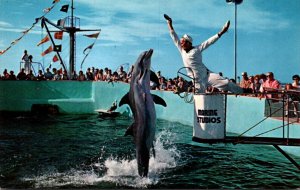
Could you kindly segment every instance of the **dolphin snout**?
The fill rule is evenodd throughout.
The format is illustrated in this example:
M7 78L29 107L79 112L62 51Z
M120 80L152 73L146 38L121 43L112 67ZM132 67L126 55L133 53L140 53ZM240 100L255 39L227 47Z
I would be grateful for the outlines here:
M152 56L153 52L153 49L149 49L146 55L147 60L148 59Z

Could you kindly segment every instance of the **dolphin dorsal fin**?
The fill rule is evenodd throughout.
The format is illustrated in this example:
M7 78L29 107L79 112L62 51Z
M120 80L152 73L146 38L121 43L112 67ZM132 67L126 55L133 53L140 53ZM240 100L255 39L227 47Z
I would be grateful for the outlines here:
M151 81L157 84L158 86L159 84L159 80L156 74L154 74L156 73L151 70L150 71L150 81Z
M123 105L124 104L129 104L129 93L128 93L124 95L121 99L119 103L119 107Z
M152 95L152 100L153 98L154 103L159 104L165 107L167 106L166 102L160 97L154 94L150 94Z

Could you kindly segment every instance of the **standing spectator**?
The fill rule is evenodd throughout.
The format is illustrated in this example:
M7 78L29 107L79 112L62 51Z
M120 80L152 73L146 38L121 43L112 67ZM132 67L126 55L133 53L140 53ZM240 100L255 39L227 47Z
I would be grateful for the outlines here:
M260 90L262 93L269 92L276 92L279 88L280 90L281 85L280 85L279 81L274 78L274 74L271 72L267 72L269 73L266 73L267 80L263 83ZM268 98L278 98L278 95L276 94L266 94L265 97Z
M299 83L300 79L299 75L294 75L292 78L294 82L292 84L293 88L300 91L300 81Z
M24 53L21 60L24 61L24 66L26 75L29 74L31 69L30 64L29 56L26 49L25 51L24 49Z
M240 83L240 86L243 90L243 92L248 93L252 93L251 86L251 82L248 77L247 72L243 72L242 75L242 79Z
M299 107L300 95L300 91L297 91L293 85L289 83L285 85L285 90L288 96L287 95L288 100L285 105L285 116L290 116L290 113L288 112L292 111L292 110L288 108L290 108L289 104L290 102L293 106L293 109L294 113L291 115L297 117L297 122L299 122L299 120L300 114L298 109Z

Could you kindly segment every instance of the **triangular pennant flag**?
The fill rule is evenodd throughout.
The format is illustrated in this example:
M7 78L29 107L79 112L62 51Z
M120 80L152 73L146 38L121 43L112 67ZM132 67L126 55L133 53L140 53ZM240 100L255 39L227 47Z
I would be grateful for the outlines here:
M83 54L86 54L85 51L86 53L86 50L94 48L93 47L94 43L90 45L84 49Z
M53 0L52 4L57 3L61 0Z
M63 31L58 31L60 32L55 32L54 37L56 39L62 39L63 35Z
M51 45L41 54L43 56L53 51L53 49Z
M5 52L11 48L11 46L10 46L4 50L0 50L0 55L4 54Z
M57 55L56 53L52 59L53 62L55 62L59 60Z
M0 50L0 55L4 54L6 51L7 50Z
M65 12L67 13L68 11L69 5L67 4L65 5L63 5L60 10L60 11Z
M36 45L38 46L48 41L49 41L49 36L47 35Z
M83 35L90 38L98 38L98 37L100 33L101 32L98 32L93 34L87 35Z
M59 19L57 22L57 26L64 27L65 21L65 19Z

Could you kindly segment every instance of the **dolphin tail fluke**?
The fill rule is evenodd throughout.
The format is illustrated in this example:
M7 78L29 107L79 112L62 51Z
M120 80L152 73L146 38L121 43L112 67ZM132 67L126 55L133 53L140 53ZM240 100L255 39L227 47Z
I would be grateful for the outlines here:
M159 104L165 107L167 106L166 102L160 97L154 94L151 94L153 99L154 103Z
M129 93L128 93L124 95L121 99L119 103L119 107L123 105L124 104L129 104Z
M134 123L128 127L124 135L124 136L128 136L129 135L133 136L133 133Z

